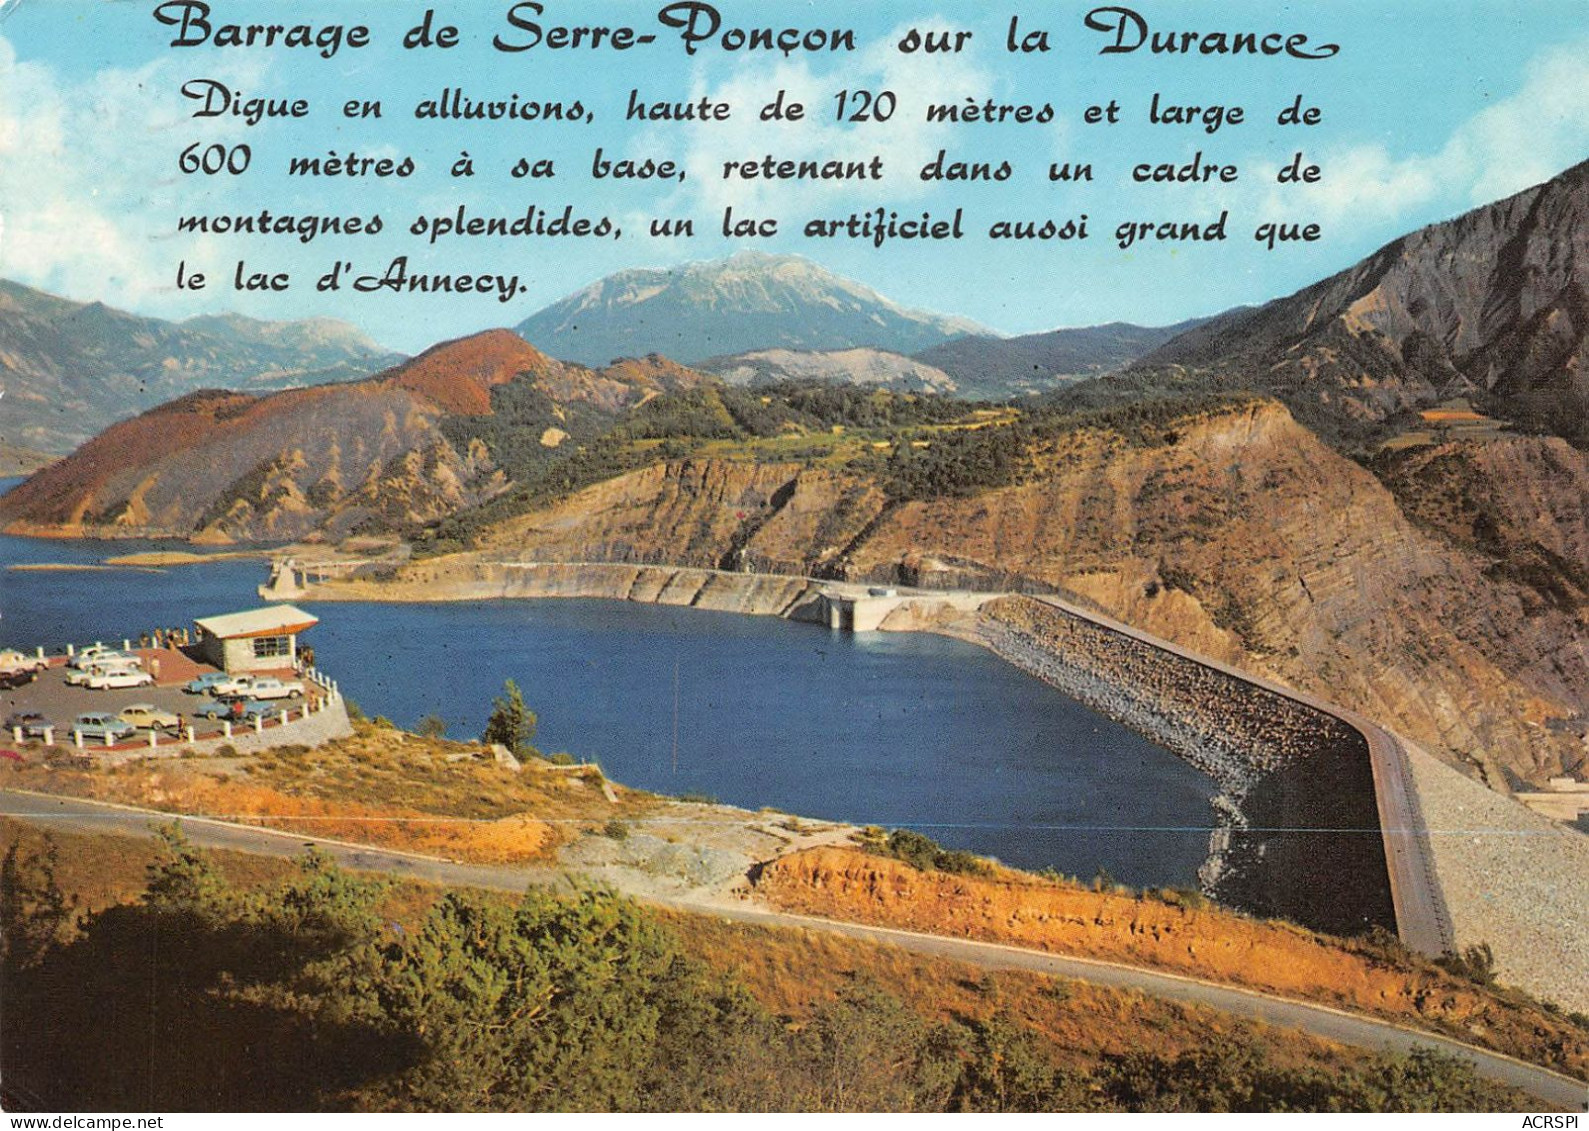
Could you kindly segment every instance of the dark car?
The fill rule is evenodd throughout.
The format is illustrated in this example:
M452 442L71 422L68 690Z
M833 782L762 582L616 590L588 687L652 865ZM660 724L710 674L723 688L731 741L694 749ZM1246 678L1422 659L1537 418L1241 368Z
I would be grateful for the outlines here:
M37 677L37 670L30 668L14 669L0 673L0 689L10 689L22 686L32 682Z
M23 737L42 737L45 731L51 725L48 719L36 712L16 712L7 717L3 724L5 731L12 732L19 728Z

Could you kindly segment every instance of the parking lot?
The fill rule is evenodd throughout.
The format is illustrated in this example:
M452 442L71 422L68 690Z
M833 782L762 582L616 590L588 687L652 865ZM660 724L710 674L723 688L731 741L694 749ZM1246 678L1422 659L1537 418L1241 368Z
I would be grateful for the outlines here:
M194 726L198 737L221 731L221 722L197 717L196 712L212 704L212 696L187 694L182 688L191 678L217 669L194 661L173 649L138 649L144 668L158 677L155 686L100 690L69 686L64 682L68 668L58 659L29 684L0 692L0 719L18 712L37 712L55 726L54 741L60 745L72 744L71 725L78 715L91 712L115 714L129 705L145 703L181 716L184 726ZM304 700L282 701L279 706L299 712L304 705ZM133 741L147 743L147 732L140 732ZM12 734L0 735L0 742L13 743ZM290 672L271 673L284 678L294 678ZM95 739L89 739L87 745L101 745Z

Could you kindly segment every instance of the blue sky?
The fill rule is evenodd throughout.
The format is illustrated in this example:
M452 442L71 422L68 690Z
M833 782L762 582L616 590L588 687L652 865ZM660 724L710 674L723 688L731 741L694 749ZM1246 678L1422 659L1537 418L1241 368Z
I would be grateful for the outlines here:
M1589 6L1576 0L1518 2L1130 3L1153 30L1301 33L1341 50L1326 60L1098 53L1106 38L1083 23L1095 3L717 3L725 27L854 28L857 51L783 54L702 47L692 57L657 17L664 4L546 1L542 25L629 25L658 39L630 50L493 50L491 38L527 39L506 20L513 0L211 1L211 24L367 24L372 44L323 58L314 49L171 47L174 30L153 18L157 0L8 0L0 9L0 275L69 296L171 318L230 310L262 318L343 317L399 350L518 320L611 271L717 257L744 248L805 255L902 303L957 314L1010 334L1106 321L1169 322L1287 293L1350 264L1401 233L1530 186L1589 156ZM518 275L523 292L504 305L494 295L317 294L313 282L335 261L374 273L405 252L414 271ZM420 215L521 216L528 206L614 220L622 239L446 239L431 247L408 233ZM479 99L579 100L596 116L593 125L418 122L414 105L450 86ZM966 240L870 243L804 238L804 223L884 207L908 216L965 209ZM179 215L258 213L383 217L381 236L217 237L178 233ZM792 158L883 158L880 183L724 182L722 163L773 156ZM196 118L181 85L207 77L249 97L308 99L308 117L249 126L234 118ZM332 152L414 159L418 171L407 180L289 177L289 159ZM926 105L968 98L1055 107L1053 123L941 126L925 122ZM1114 229L1124 220L1212 220L1229 208L1228 240L1218 244L1117 246ZM630 90L647 102L706 98L731 104L730 121L698 125L625 122ZM1235 185L1136 185L1130 175L1136 163L1185 162L1195 154L1240 169ZM588 173L598 144L611 157L673 159L687 170L682 184L594 181ZM1146 122L1154 92L1167 103L1243 105L1248 121L1216 131ZM982 237L994 220L1066 220L1087 214L1087 241L1000 244ZM943 148L952 160L1012 162L1013 177L1000 185L925 184L918 171ZM243 176L181 176L176 158L192 143L251 146L252 164ZM899 106L889 124L836 124L833 96L844 89L894 90ZM457 49L403 50L401 39L429 7L462 34ZM910 27L973 32L961 53L926 57L896 47ZM1261 221L1319 222L1319 241L1268 252L1251 237ZM293 277L285 294L238 294L230 285L235 262ZM775 239L722 239L717 230L727 205L738 215L780 220ZM1013 56L1003 47L1010 16L1050 36L1048 53ZM1324 170L1317 186L1281 187L1274 174L1298 149ZM809 107L806 122L765 125L757 113L780 89ZM1298 94L1325 113L1319 127L1279 127L1274 116ZM659 239L646 233L651 216L693 217L696 239ZM1050 162L1091 162L1096 181L1076 186L1049 183ZM552 159L556 178L515 181L508 170L519 157ZM176 292L176 266L180 260L211 277L204 292ZM340 107L352 98L381 99L381 119L347 120ZM1119 125L1087 125L1083 110L1116 100ZM477 175L454 179L449 167L467 149Z

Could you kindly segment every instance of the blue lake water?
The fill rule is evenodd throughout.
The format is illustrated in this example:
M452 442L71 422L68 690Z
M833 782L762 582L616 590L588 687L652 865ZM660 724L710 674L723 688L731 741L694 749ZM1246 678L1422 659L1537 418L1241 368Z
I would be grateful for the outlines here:
M731 804L922 831L947 845L989 854L1015 865L1091 876L1101 869L1133 885L1191 885L1207 848L1212 782L1174 756L1082 707L974 645L925 634L844 634L771 618L601 601L544 600L408 605L322 603L312 607L322 622L307 635L319 663L365 711L410 727L428 713L442 716L452 737L477 736L505 679L514 679L539 717L538 747L596 760L619 782L662 792L706 794ZM0 571L0 644L27 647L113 639L255 605L265 563L243 560L150 571ZM149 544L95 544L0 538L0 563L93 563Z

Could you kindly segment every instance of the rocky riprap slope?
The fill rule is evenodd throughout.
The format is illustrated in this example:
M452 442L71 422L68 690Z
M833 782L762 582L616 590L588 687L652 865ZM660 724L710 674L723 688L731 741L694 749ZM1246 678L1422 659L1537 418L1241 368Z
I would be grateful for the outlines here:
M1280 917L1340 936L1359 935L1376 926L1394 931L1395 923L1366 740L1354 728L1317 709L1033 599L1005 598L983 608L982 637L998 654L1101 713L1147 735L1215 778L1222 792L1212 800L1218 824L1200 878L1205 891L1224 904L1254 915Z

